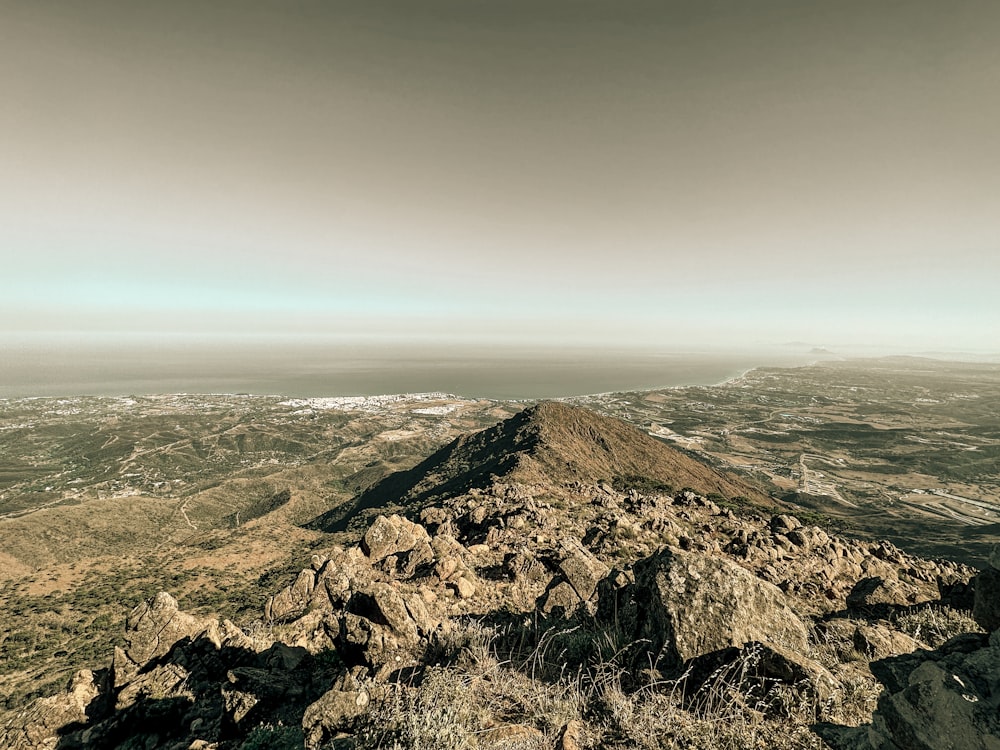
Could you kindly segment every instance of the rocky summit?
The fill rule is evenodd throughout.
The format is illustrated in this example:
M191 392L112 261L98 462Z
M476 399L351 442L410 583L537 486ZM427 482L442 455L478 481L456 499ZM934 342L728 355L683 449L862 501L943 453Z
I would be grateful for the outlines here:
M542 403L481 432L459 438L410 470L391 475L358 495L348 510L333 509L311 524L354 541L319 546L249 624L192 616L166 591L137 606L127 620L123 641L104 666L79 672L63 694L42 698L4 718L0 746L11 748L169 748L177 750L259 748L833 748L837 750L1000 749L1000 570L979 571L945 560L920 559L887 542L844 538L800 520L747 479L721 472L617 420L559 403Z

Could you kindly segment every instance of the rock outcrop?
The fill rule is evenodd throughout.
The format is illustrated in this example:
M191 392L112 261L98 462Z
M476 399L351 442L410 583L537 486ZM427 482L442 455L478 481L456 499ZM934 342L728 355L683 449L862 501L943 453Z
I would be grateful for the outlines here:
M740 648L752 642L771 644L799 652L807 651L808 628L790 608L786 596L774 585L760 579L738 565L725 559L678 550L664 549L654 555L637 562L634 567L635 583L624 591L614 607L604 604L602 611L617 610L622 621L635 639L648 643L653 665L666 670L675 669L694 658L733 647Z
M996 621L999 570L991 566L975 578L975 617L980 626L993 633L959 635L932 651L921 651L887 658L873 664L872 669L886 687L869 726L846 731L825 727L820 730L834 746L842 750L1000 750L1000 622Z

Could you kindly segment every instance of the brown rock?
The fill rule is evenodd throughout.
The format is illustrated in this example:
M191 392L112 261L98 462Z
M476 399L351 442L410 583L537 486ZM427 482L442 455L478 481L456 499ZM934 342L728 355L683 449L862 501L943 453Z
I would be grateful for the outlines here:
M308 607L316 582L316 572L311 568L301 570L293 584L285 588L276 595L269 598L265 605L265 618L270 621L281 621L300 614Z
M583 724L578 720L570 720L564 727L561 733L558 746L559 750L581 750L582 737L583 733Z
M687 665L688 675L685 689L697 699L699 695L712 694L712 690L704 688L718 684L736 688L745 692L766 695L777 685L789 686L810 695L818 705L824 705L833 697L839 688L839 684L830 672L817 662L797 652L772 643L749 642L741 648L729 648L692 659Z
M798 519L790 515L780 514L772 517L769 524L770 531L776 534L783 534L798 528L802 525Z
M540 610L548 615L569 615L578 608L582 602L575 589L566 581L558 580L541 596Z
M331 689L325 693L305 710L302 721L302 726L305 737L305 747L311 750L319 747L338 733L352 729L359 718L367 712L370 702L369 692L348 673Z
M124 652L130 661L139 665L166 654L176 642L186 637L192 638L206 628L207 622L179 610L177 601L166 592L162 592L134 608L126 620L125 645Z
M924 646L906 634L878 625L867 625L861 624L856 627L853 636L854 647L870 659L881 659L902 654L910 653Z
M14 724L0 728L0 746L12 750L34 750L38 748L54 748L60 745L61 730L70 725L86 722L88 718L88 709L107 687L103 683L102 676L89 670L81 670L73 676L65 693L37 700L19 716Z
M526 551L521 551L507 556L504 563L504 568L515 582L528 583L538 583L547 579L550 574L544 563Z
M915 598L897 579L889 579L878 576L864 578L857 582L846 598L846 604L848 609L884 615L896 607L904 607L915 602Z
M968 655L957 655L938 661L927 660L910 674L908 687L896 693L884 695L880 700L868 734L873 748L904 747L908 750L939 750L945 748L961 748L965 750L1000 750L1000 649L985 648Z
M669 669L677 667L692 658L731 647L739 648L750 642L777 644L798 652L807 651L808 632L804 624L790 608L784 595L777 587L760 579L730 561L701 554L665 549L637 563L634 568L636 582L633 588L634 637L649 640L655 659Z
M589 601L596 592L600 580L609 573L609 568L597 558L581 549L574 552L560 562L559 569L582 601Z
M426 557L430 557L430 537L423 527L397 515L389 516L378 516L361 540L361 549L373 563L377 562L391 555L407 552L426 547Z
M454 582L455 591L459 598L464 599L472 598L476 591L476 585L463 575Z

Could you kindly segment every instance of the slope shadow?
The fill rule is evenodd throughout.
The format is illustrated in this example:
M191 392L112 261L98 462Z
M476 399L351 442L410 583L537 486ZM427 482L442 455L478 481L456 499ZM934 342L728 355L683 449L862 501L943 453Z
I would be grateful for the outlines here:
M984 633L966 633L955 636L937 648L896 655L870 662L871 672L885 688L876 713L884 708L890 697L906 691L913 691L915 696L919 694L920 685L911 685L910 676L925 663L943 661L955 655L970 655L989 646L989 635ZM819 722L811 726L811 730L835 750L852 750L858 747L871 747L865 740L870 736L868 731L872 724L866 724L855 727L836 724L829 722ZM954 664L948 670L960 685L964 684L961 678L953 672ZM947 721L948 717L943 713L938 720ZM894 735L895 740L906 739ZM927 746L921 742L920 747ZM894 727L898 730L904 727Z
M519 455L534 448L539 442L538 432L530 423L533 409L528 409L486 430L459 437L410 469L391 474L357 496L353 503L333 509L308 522L307 527L331 533L345 531L351 527L363 525L367 517L366 510L418 505L437 497L461 495L475 488L485 489L498 478L510 473L519 463Z

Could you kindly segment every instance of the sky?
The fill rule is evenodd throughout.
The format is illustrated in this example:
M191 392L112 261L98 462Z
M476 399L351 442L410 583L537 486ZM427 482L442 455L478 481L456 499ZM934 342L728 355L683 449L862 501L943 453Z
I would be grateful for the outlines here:
M0 333L23 335L108 333L307 334L656 347L786 342L996 352L1000 342L1000 2L859 2L499 0L148 2L0 0Z

